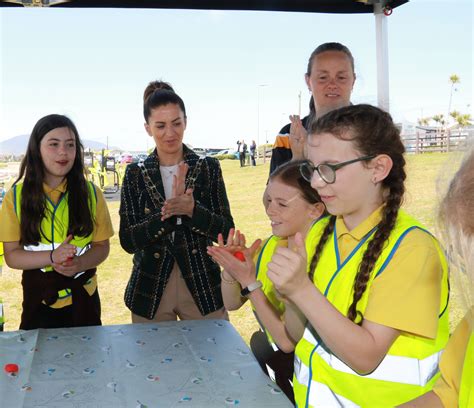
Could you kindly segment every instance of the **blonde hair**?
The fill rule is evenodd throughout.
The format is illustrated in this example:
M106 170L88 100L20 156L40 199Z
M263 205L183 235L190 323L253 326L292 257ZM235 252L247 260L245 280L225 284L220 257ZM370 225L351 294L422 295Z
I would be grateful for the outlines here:
M450 278L454 288L455 300L466 311L474 306L474 148L470 148L459 168L451 180L447 190L440 204L438 214L440 235L444 243L451 270Z

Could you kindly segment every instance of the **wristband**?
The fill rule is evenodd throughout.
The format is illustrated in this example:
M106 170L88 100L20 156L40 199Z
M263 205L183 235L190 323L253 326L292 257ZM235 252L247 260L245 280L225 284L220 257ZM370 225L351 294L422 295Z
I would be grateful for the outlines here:
M50 258L51 264L54 264L53 255L54 249L50 251Z
M242 297L246 297L253 291L257 289L262 287L262 282L257 280L246 287L242 289L240 293Z

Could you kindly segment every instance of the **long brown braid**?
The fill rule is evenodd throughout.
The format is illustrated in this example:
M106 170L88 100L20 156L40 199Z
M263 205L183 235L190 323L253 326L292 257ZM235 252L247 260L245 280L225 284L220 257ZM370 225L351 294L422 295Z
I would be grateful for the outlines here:
M336 217L335 216L331 216L327 225L324 230L318 243L311 261L309 271L309 277L312 282L313 280L314 274L316 266L319 260L319 258L323 248L334 229Z
M382 211L382 218L373 237L370 241L364 254L356 275L353 288L353 299L348 311L348 319L361 324L363 320L363 314L357 310L357 304L364 294L372 271L396 222L398 212L402 203L405 190L404 183L406 178L404 153L405 149L400 137L400 133L389 114L376 107L361 104L346 107L330 112L312 124L309 137L323 133L329 133L338 138L352 141L356 149L363 155L388 155L392 159L393 165L387 177L382 181L383 193L385 204ZM333 229L335 220L331 220L324 232L317 247L315 255L311 263L311 272L316 268L320 252Z

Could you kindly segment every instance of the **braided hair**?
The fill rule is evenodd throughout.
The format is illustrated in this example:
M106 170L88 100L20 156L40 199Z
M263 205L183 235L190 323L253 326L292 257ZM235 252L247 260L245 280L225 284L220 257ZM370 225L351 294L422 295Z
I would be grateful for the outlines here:
M400 137L400 132L393 122L390 114L370 105L361 104L341 108L328 113L313 123L310 130L310 135L324 133L329 133L338 138L352 141L356 149L363 155L387 155L392 159L393 165L389 173L382 183L384 202L381 220L372 239L370 240L358 269L353 286L353 299L348 311L348 319L361 325L364 316L357 309L357 304L364 294L372 271L395 224L405 191L404 182L406 178L404 153L405 149ZM334 229L335 217L331 218L324 231L311 262L310 277L314 274L321 252L328 238Z

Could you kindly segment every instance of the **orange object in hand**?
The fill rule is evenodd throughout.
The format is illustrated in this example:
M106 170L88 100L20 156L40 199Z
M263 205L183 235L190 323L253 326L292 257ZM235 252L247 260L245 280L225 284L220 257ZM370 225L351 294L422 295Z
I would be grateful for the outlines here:
M244 255L243 252L240 251L236 251L233 255L234 257L243 262L245 262L245 260L246 260Z

